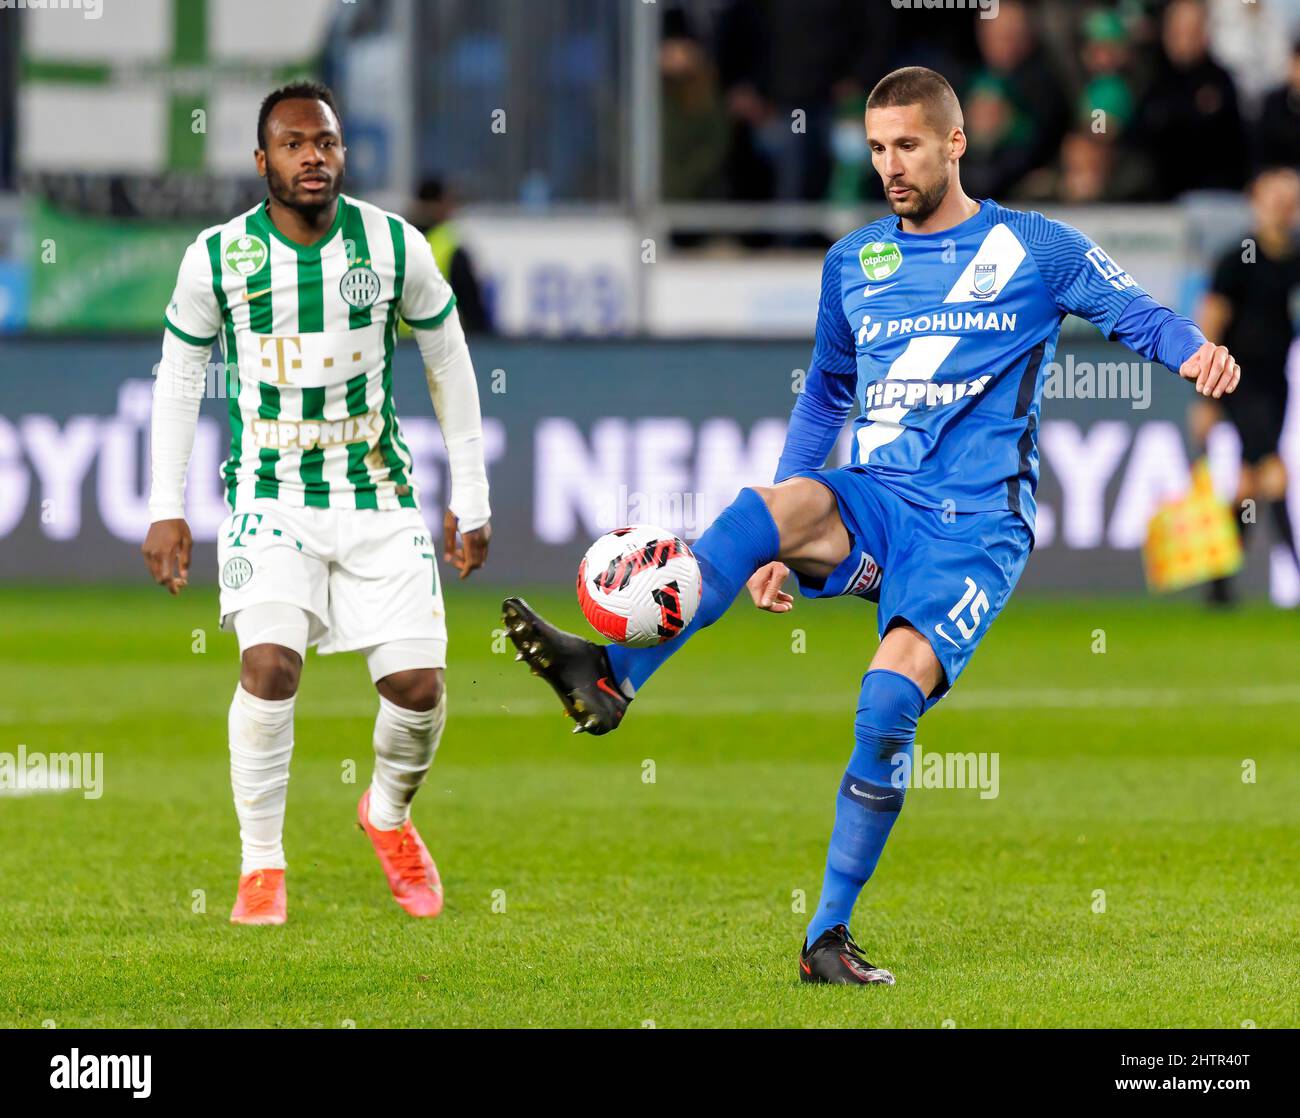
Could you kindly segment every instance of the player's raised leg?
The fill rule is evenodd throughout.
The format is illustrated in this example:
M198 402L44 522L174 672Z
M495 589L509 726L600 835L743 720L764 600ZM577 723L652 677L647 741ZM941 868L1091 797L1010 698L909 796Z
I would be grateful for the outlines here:
M829 846L820 900L809 926L800 959L800 978L806 982L837 984L894 984L893 974L868 962L849 932L850 917L859 895L872 874L903 803L905 789L894 782L901 755L911 759L918 721L928 697L943 679L943 670L928 641L910 626L899 625L885 635L862 682L855 722L855 745L837 794L835 821Z
M554 628L518 597L503 602L503 620L521 658L554 689L579 730L601 735L618 727L636 690L697 632L720 619L750 577L763 566L779 558L815 575L830 573L848 553L849 540L833 496L825 486L805 478L793 478L772 487L745 488L700 537L693 549L701 568L703 589L700 604L690 625L674 640L648 649L598 644Z
M374 728L375 765L372 780L358 804L358 822L371 841L396 902L413 917L437 917L443 908L443 889L435 863L410 818L411 803L432 765L447 717L443 667L431 665L443 658L430 640L398 640L366 649L366 658L379 695L379 709Z
M308 617L301 608L285 604L267 603L241 608L233 617L241 648L241 673L228 716L232 789L242 845L241 874L230 922L238 924L284 924L287 914L283 829L293 738L293 712L308 635Z

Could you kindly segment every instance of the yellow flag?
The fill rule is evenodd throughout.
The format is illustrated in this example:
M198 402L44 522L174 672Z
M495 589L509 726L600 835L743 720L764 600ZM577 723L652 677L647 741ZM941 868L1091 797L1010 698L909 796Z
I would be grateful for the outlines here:
M1148 588L1160 592L1173 591L1235 574L1243 564L1240 537L1230 506L1215 494L1207 459L1202 458L1193 465L1191 489L1184 496L1163 503L1152 517L1142 551Z

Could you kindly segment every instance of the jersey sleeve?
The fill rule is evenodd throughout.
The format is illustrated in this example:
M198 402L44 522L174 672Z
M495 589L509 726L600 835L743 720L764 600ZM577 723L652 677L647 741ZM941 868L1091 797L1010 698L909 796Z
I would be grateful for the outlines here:
M406 266L399 311L402 317L411 327L426 329L441 326L457 302L450 285L438 268L428 241L411 225L403 223L406 247Z
M183 341L191 345L210 346L215 340L221 328L222 318L213 286L213 274L206 241L201 237L190 245L183 256L176 284L164 315L164 326Z
M1112 336L1115 324L1130 303L1146 293L1110 255L1079 231L1070 226L1035 213L1026 213L1020 230L1050 295L1062 313L1074 314L1091 322L1108 338Z
M816 324L812 364L826 373L856 376L856 349L852 333L843 309L841 283L842 251L837 244L828 252L823 267L821 289Z

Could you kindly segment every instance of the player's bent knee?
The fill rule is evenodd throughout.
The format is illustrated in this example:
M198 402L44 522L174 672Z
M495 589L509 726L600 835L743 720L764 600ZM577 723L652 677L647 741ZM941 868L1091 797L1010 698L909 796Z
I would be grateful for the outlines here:
M285 646L267 643L255 645L245 649L241 658L241 687L256 697L269 700L280 700L292 697L296 693L301 673L302 661L297 652Z
M945 681L944 669L930 642L915 627L896 618L888 629L871 662L871 668L897 673L909 679L928 696Z
M422 669L412 669L391 674L377 681L376 686L382 696L397 705L410 710L425 711L432 710L441 703L445 689L442 668L426 668Z

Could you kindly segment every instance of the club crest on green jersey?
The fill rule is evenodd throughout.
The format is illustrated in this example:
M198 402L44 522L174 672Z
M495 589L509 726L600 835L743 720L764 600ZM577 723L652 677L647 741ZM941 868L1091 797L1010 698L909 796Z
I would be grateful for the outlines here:
M242 234L231 241L225 249L224 258L227 268L238 276L245 277L253 275L262 269L268 258L268 249L265 242L254 234Z
M339 290L342 297L349 305L358 308L365 308L374 304L380 293L380 281L376 271L364 265L354 265L348 269L340 279Z
M872 282L882 281L896 272L903 262L902 254L897 244L890 242L870 242L861 248L859 258L861 266L868 280Z
M227 560L223 567L221 574L221 582L230 589L237 589L243 585L252 577L253 569L251 562L242 556L236 556Z

